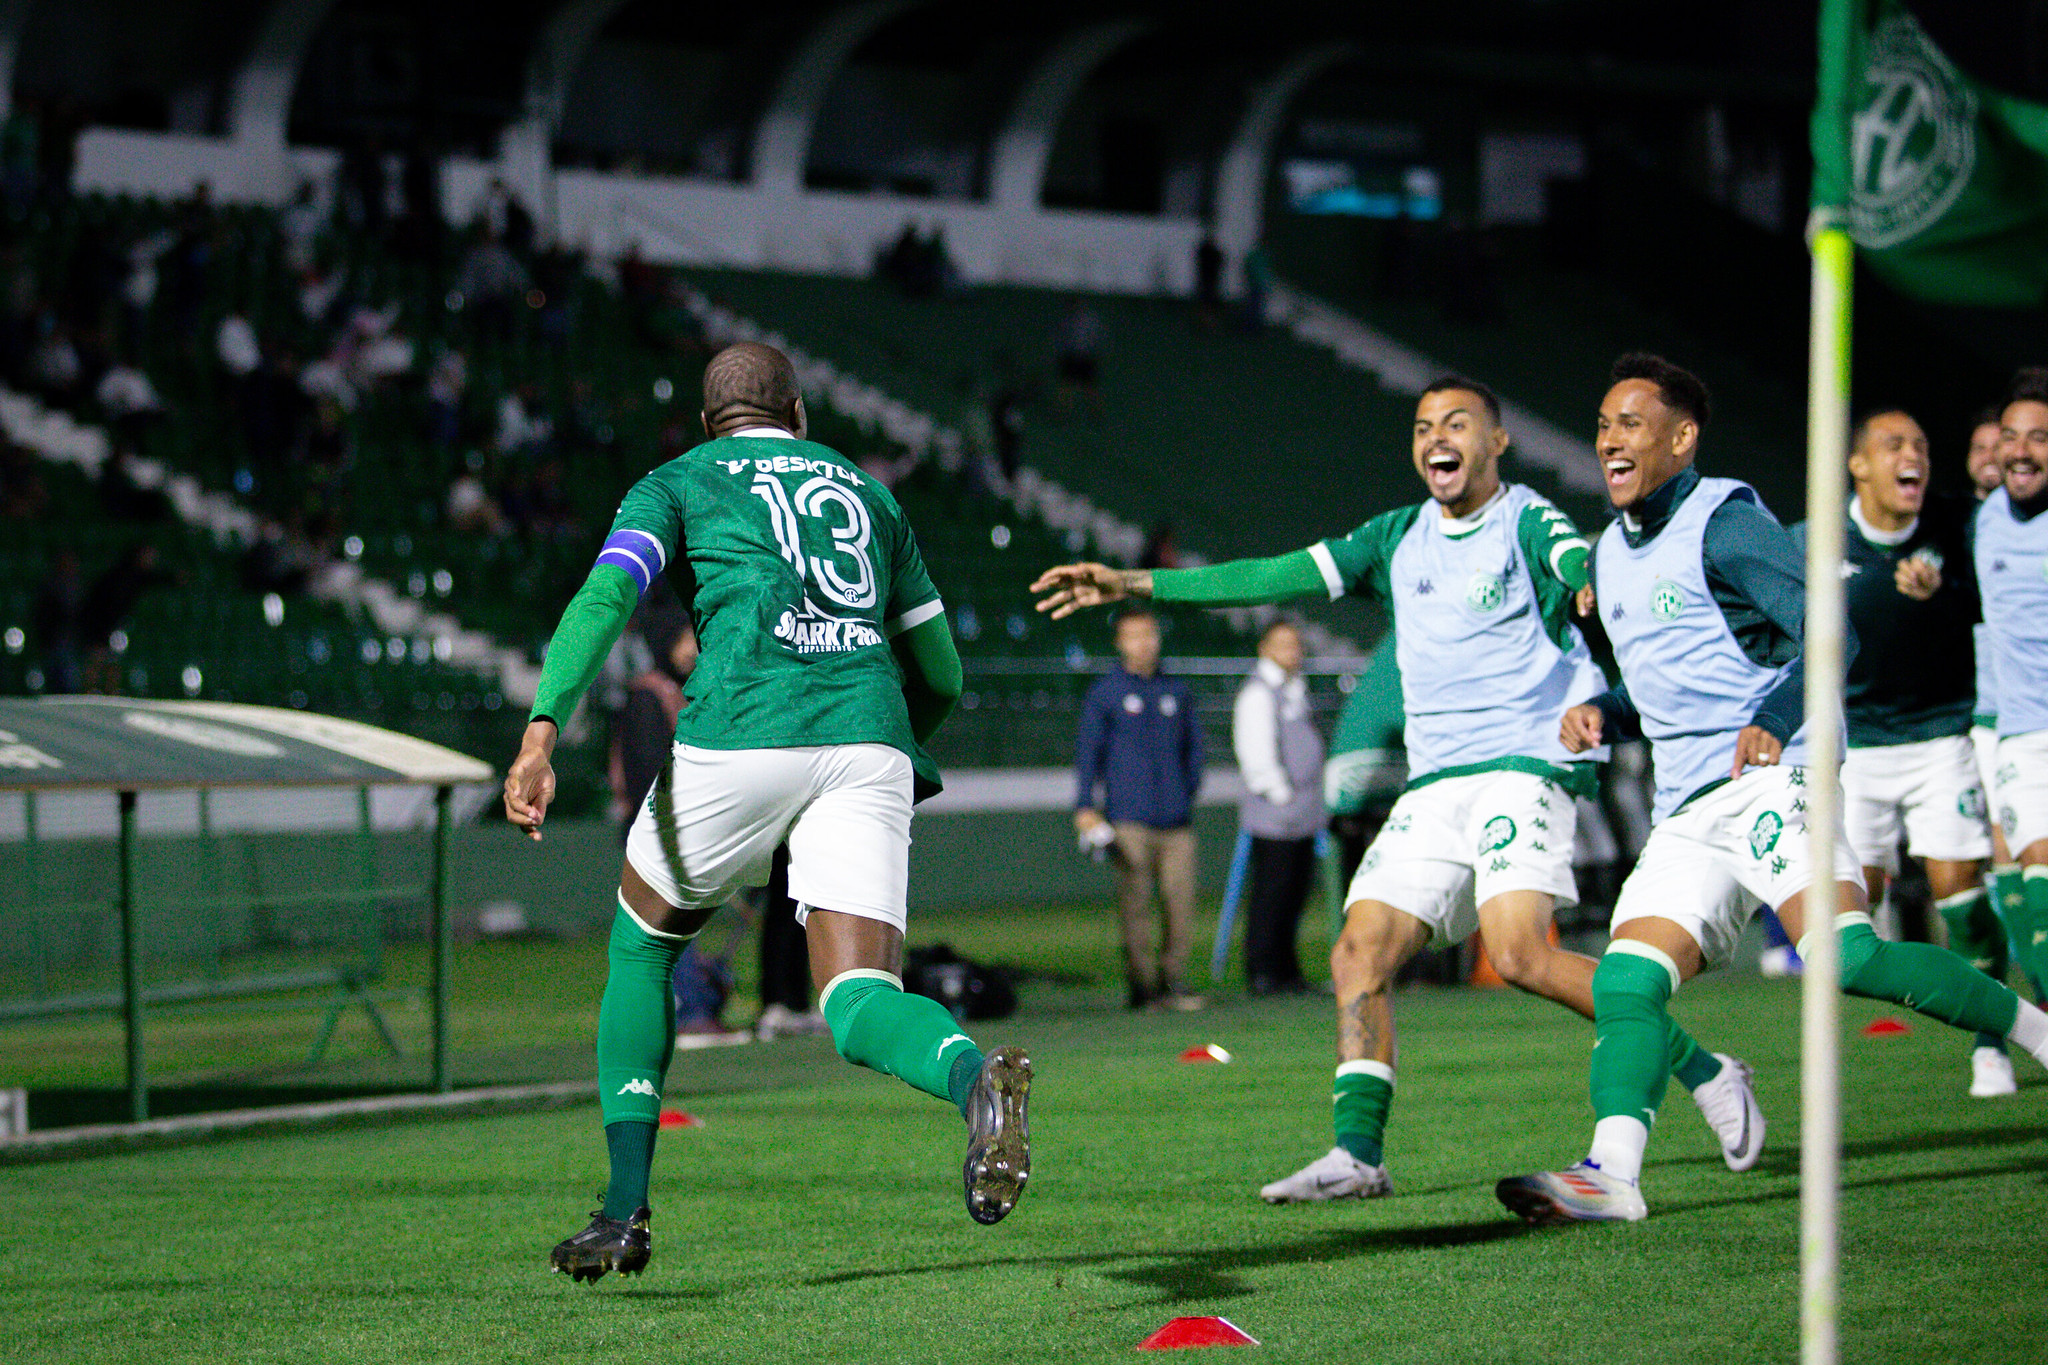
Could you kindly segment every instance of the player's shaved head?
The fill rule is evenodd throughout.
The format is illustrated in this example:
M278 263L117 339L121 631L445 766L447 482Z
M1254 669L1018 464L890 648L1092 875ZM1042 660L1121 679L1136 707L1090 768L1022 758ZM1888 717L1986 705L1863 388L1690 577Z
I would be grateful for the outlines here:
M702 415L707 434L715 438L750 426L773 425L803 435L804 420L795 372L790 360L778 349L755 342L739 342L720 350L710 361L704 373Z

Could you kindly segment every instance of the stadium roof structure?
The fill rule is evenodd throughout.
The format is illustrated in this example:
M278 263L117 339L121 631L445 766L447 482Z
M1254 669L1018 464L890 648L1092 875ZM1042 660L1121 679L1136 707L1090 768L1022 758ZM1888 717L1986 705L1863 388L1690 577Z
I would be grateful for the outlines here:
M452 936L447 901L452 788L493 778L492 766L455 751L378 727L318 714L247 704L139 700L114 697L0 698L0 792L107 789L119 794L118 875L122 987L117 1000L126 1024L126 1064L131 1113L137 1123L149 1118L149 1084L144 1049L144 1008L153 1001L210 998L321 986L336 986L340 1002L361 1001L377 1017L360 980L347 973L210 982L198 989L145 990L142 980L143 945L136 890L137 795L143 790L209 790L238 787L355 787L394 783L433 785L435 818L424 898L431 914L432 1089L450 1090L447 1021ZM12 1017L112 1007L116 998L81 997L16 1012ZM398 893L388 890L301 897L305 903L388 899Z
M0 791L79 789L130 791L166 789L205 790L232 787L354 787L390 783L452 785L491 780L490 765L445 747L359 722L283 708L231 703L162 701L109 697L59 697L36 699L0 699Z

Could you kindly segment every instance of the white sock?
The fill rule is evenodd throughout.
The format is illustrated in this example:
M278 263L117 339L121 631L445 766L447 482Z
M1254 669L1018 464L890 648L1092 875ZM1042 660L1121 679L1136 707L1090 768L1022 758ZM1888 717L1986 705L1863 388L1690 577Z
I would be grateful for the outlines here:
M1638 1182L1649 1135L1649 1128L1642 1121L1626 1116L1615 1116L1598 1120L1587 1160L1600 1168L1602 1172L1633 1184Z
M2021 998L2015 1023L2007 1037L2044 1065L2048 1067L2048 1013Z

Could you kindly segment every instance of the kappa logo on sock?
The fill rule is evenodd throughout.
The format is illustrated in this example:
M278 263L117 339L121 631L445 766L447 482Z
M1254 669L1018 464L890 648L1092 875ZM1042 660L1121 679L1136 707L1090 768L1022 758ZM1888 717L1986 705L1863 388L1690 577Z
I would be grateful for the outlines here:
M652 1081L644 1079L632 1079L621 1087L617 1094L622 1095L631 1093L659 1099L659 1092Z

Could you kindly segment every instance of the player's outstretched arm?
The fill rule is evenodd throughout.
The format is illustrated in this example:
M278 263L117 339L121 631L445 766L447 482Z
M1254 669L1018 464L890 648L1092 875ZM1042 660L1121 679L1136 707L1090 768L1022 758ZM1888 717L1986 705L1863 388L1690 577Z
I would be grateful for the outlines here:
M1032 586L1032 591L1046 593L1037 608L1058 620L1082 608L1112 603L1130 597L1149 597L1159 602L1218 607L1265 605L1328 592L1331 585L1310 549L1268 558L1239 560L1191 569L1121 570L1097 563L1080 563L1049 568Z
M554 793L551 753L560 725L573 711L631 618L639 599L639 587L627 572L612 564L599 562L565 610L550 643L520 754L507 776L505 792L507 818L538 841L545 810Z
M913 736L921 745L930 737L950 713L964 691L964 672L946 617L942 612L897 635L891 645L904 676L904 691Z
M1152 594L1152 573L1145 570L1120 570L1097 562L1080 562L1053 567L1043 572L1031 585L1030 592L1044 595L1037 604L1038 612L1050 612L1054 619L1062 619L1082 609L1109 604L1129 598L1149 598Z

